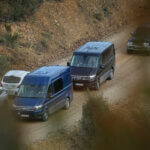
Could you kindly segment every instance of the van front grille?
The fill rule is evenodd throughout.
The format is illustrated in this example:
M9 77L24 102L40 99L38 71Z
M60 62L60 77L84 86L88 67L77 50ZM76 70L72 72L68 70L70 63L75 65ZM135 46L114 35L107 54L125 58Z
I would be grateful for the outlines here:
M20 106L16 106L16 110L21 111L34 111L34 108L32 107L28 107Z

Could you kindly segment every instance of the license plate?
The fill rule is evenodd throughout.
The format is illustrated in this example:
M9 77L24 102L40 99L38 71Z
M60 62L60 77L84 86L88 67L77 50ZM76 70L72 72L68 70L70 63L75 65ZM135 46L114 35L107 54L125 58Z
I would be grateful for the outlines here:
M77 83L74 85L79 86L83 86L83 84L81 83Z
M30 116L27 114L20 114L20 116L24 118L28 118Z

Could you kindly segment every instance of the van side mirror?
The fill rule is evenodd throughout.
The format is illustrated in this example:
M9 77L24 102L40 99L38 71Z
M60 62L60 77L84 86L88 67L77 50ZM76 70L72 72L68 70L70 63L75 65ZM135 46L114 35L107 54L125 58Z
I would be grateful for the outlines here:
M70 62L67 62L67 66L70 66Z
M103 65L102 63L100 66L100 69L104 69L105 67L104 63Z

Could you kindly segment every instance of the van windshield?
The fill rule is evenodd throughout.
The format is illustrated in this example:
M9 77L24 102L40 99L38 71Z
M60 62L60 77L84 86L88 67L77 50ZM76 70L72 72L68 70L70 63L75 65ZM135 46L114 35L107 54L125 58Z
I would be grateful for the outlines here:
M86 55L80 54L76 54L74 55L73 55L71 63L71 66L78 67L95 68L97 68L98 67L99 57L95 55Z
M47 87L46 86L32 85L21 85L21 87L19 89L17 96L19 97L23 97L38 98L45 98L47 93Z

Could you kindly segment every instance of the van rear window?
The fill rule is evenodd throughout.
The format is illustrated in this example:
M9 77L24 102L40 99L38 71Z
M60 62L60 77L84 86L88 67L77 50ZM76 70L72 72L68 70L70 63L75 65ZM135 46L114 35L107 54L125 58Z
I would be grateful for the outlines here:
M20 82L20 78L19 77L11 76L4 76L3 81L3 82L8 83L19 83Z

